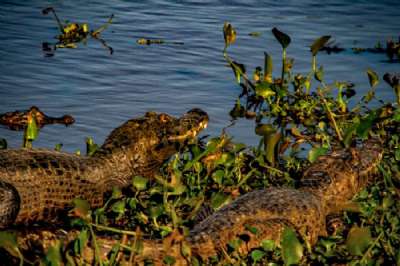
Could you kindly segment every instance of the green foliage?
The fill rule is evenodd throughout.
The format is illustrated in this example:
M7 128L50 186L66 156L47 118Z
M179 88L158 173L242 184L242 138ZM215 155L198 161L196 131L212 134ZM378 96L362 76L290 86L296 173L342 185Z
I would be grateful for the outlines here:
M299 264L299 263L303 256L303 247L296 235L296 233L293 229L289 227L285 227L283 231L281 243L282 249L282 255L285 265L288 265Z

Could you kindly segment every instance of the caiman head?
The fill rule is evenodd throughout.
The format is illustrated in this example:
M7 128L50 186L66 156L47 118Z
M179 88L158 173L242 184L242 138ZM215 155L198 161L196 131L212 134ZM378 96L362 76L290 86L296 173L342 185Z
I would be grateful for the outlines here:
M135 174L150 175L154 170L158 170L162 163L178 151L182 147L195 138L202 129L206 128L208 121L208 114L200 109L192 109L178 119L174 117L164 113L147 112L144 117L132 119L126 122L111 133L102 146L93 156L98 157L106 156L115 161L117 160L121 163L129 164L134 170Z

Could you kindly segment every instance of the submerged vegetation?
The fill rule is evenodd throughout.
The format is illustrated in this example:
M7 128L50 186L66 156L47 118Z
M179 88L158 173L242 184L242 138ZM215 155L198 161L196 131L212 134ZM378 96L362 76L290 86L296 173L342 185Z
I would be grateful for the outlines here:
M18 246L16 235L7 231L0 232L0 244L10 255L3 251L3 256L15 263L54 265L82 265L86 260L102 266L137 262L143 247L143 240L149 238L164 239L165 248L171 246L174 241L178 243L193 225L239 196L255 189L276 186L296 187L303 171L320 156L337 147L351 147L371 136L378 137L383 141L384 159L378 168L379 180L357 195L345 212L329 218L328 225L329 236L321 237L316 246L310 247L290 228L285 229L280 245L266 239L257 247L244 256L237 248L246 241L245 237L232 241L218 257L210 258L207 264L224 265L280 265L284 264L315 265L400 265L400 259L400 192L400 108L400 94L399 75L386 73L383 78L392 89L397 103L385 102L379 98L380 77L371 69L367 71L370 88L355 104L348 104L357 93L352 83L337 81L329 85L324 78L324 68L317 63L318 52L328 43L330 36L323 36L311 44L311 64L309 73L297 74L293 71L295 61L287 55L291 38L275 27L271 32L282 46L281 67L278 77L273 74L274 61L271 55L265 52L262 65L249 74L244 64L238 62L229 55L228 49L236 40L236 31L231 24L226 23L223 28L225 43L223 55L233 72L236 80L242 91L230 112L234 119L245 118L255 120L254 130L260 138L259 147L249 147L235 142L224 132L219 136L187 145L186 149L165 163L158 176L154 179L137 176L132 177L132 185L124 191L114 190L102 208L91 210L85 201L75 199L68 230L74 228L78 230L69 244L57 241L46 250L28 250ZM97 241L98 236L109 236L116 240L108 256L101 254ZM33 117L26 129L25 139L30 143L37 137L38 128ZM87 139L87 154L92 154L97 147L91 139ZM190 249L182 243L181 252L184 257L190 257ZM174 265L175 258L166 256L163 263ZM193 265L202 264L198 258L190 258ZM0 140L0 148L7 148L6 141ZM93 254L86 254L86 246L92 247ZM67 27L59 23L61 32ZM378 107L370 108L372 101Z

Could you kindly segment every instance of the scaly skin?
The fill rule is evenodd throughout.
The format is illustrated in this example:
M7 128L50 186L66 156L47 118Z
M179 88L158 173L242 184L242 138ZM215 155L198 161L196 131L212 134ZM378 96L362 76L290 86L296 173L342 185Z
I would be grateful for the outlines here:
M383 149L378 141L371 139L360 147L335 151L327 155L319 157L304 173L298 189L274 187L250 192L240 197L194 226L187 237L180 237L174 236L163 241L157 240L141 240L143 244L143 251L135 257L136 263L150 258L157 265L162 265L164 256L173 256L176 260L176 265L190 265L190 258L185 258L181 253L182 242L186 243L191 249L192 256L197 256L206 261L209 257L223 252L229 242L241 236L246 235L248 241L239 247L239 251L244 254L248 253L252 248L259 247L262 240L269 239L279 244L283 230L287 226L294 228L303 239L310 245L315 244L319 236L326 235L325 219L327 215L341 211L343 206L358 192L366 186L369 181L373 181L374 173L382 157ZM38 231L18 232L18 241L23 250L29 250L33 247L42 246L45 251L54 243L55 239L71 239L78 233L74 231L66 232L39 229ZM114 245L120 241L104 236L97 236L97 242L103 259ZM94 248L86 245L84 253L88 255L83 258L88 263L93 263ZM257 230L256 234L250 232L249 227ZM125 240L127 246L133 245Z
M249 192L205 219L191 230L189 236L184 239L192 250L192 255L197 255L204 259L215 255L225 249L230 241L243 235L248 235L248 242L239 248L242 253L246 253L251 249L260 246L260 240L269 239L279 243L283 229L287 226L293 227L304 239L310 245L315 244L319 236L326 235L325 219L328 214L335 213L341 210L344 205L358 192L365 187L368 181L374 172L382 157L382 152L381 144L372 138L361 147L335 151L330 154L319 157L305 172L302 178L298 189L284 188L271 188ZM152 241L145 241L145 246L142 258L148 257L160 262L165 255L175 255L179 260L181 264L186 264L186 260L180 255L180 249L176 246L165 252L162 244ZM256 234L249 232L250 227L258 229Z
M147 113L144 117L130 120L114 130L99 149L90 157L80 156L72 154L42 149L0 150L0 227L6 227L12 224L27 224L37 221L53 222L60 218L71 205L71 201L75 198L85 198L93 208L103 205L103 194L114 187L124 187L129 185L133 176L138 175L151 177L158 171L162 163L177 151L187 141L194 138L200 130L207 126L208 115L200 109L194 109L178 119L165 114Z

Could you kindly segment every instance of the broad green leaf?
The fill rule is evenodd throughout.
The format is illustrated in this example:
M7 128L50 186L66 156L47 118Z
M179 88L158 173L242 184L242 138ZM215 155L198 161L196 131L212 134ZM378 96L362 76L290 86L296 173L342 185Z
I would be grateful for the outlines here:
M225 48L226 48L230 45L234 43L236 39L236 32L232 25L229 23L225 22L223 27L223 31L225 43Z
M212 178L217 184L222 185L223 180L225 173L225 171L221 169L220 169L216 171L212 174Z
M72 202L74 207L71 211L74 215L76 217L83 218L81 219L86 220L90 219L90 206L88 202L86 200L78 198L74 198Z
M149 212L150 217L152 218L156 218L163 214L165 210L163 206L161 205L158 205L150 207Z
M276 131L275 127L271 124L258 124L255 129L255 133L260 136L263 136L275 133Z
M308 159L311 163L315 162L318 158L318 157L327 153L328 149L323 147L314 147L309 151L308 155Z
M120 199L122 197L122 193L121 189L117 187L113 187L112 189L112 193L111 198L114 199Z
M165 264L166 265L174 265L176 261L176 259L174 257L167 255L165 257L164 255L163 261Z
M116 202L112 205L111 209L113 212L121 215L125 213L125 205L126 205L124 200L121 200Z
M313 56L316 56L319 50L327 43L331 36L323 36L315 40L313 44L312 44L310 48Z
M275 153L277 145L279 142L281 138L282 134L279 132L276 133L267 135L264 136L264 144L265 148L266 156L267 161L273 165L275 164L276 158Z
M319 69L315 71L314 75L315 79L319 81L320 82L322 82L324 78L324 73L323 66L321 66L318 68Z
M359 256L363 255L365 250L370 246L373 241L369 227L363 227L353 226L350 230L347 237L346 242L346 246L348 251L353 255Z
M92 156L98 148L98 146L91 137L87 137L86 140L86 153L88 156Z
M80 231L78 236L76 240L74 242L74 250L76 254L82 255L84 251L84 249L88 242L89 236L88 230L84 229Z
M266 251L273 251L276 247L275 242L273 240L267 239L265 241L264 239L261 243L262 248Z
M374 123L377 117L377 115L374 111L367 116L367 117L362 119L356 129L357 136L363 139L367 138L368 136L368 134Z
M271 88L271 84L268 82L264 82L266 81L257 84L255 89L256 95L260 96L264 98L268 98L275 95L276 94Z
M303 247L298 239L296 235L296 233L293 229L289 227L285 227L285 228L282 235L281 243L282 251L282 255L285 265L287 265L298 264L303 256Z
M291 41L290 37L286 34L280 31L276 28L274 27L272 30L272 32L275 37L281 45L283 49L286 49L289 45Z
M37 125L36 117L34 113L30 112L27 117L27 126L25 130L24 139L24 143L25 148L27 145L29 146L31 142L35 140L38 136L39 132L39 129Z
M61 151L63 144L61 143L57 143L59 144L56 144L54 149L56 150L54 151Z
M141 191L146 189L147 187L147 185L148 179L144 177L138 176L134 176L132 182L133 182L133 186L138 190Z
M260 260L264 257L266 253L264 251L260 250L256 250L258 249L255 250L251 252L251 257L254 262L258 262Z
M0 138L0 150L5 149L7 149L8 145L6 139L2 138Z
M244 65L236 62L234 61L233 60L230 64L231 67L234 73L236 80L237 83L240 84L242 75L247 72Z
M229 195L227 195L222 192L215 192L212 194L211 201L211 206L213 209L217 209L230 202L231 200L231 196Z
M51 246L50 246L44 259L45 265L52 266L59 266L64 265L61 253L61 242L58 240L57 240L55 245Z
M379 78L377 74L377 73L370 69L368 69L367 72L368 77L369 81L371 87L375 87L379 82Z
M6 250L11 254L16 257L20 257L21 254L19 249L18 246L17 239L15 233L10 232L6 231L0 231L0 247L5 249Z

